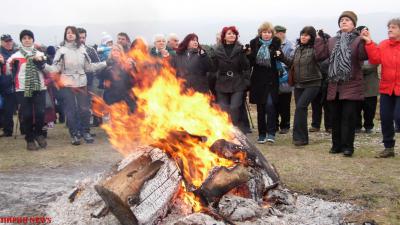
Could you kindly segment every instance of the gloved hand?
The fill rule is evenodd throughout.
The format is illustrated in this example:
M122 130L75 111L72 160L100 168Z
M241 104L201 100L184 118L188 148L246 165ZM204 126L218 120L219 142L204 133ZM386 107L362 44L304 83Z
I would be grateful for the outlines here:
M200 48L199 54L201 57L205 57L207 54L205 50L201 49Z
M37 69L42 70L45 68L46 60L45 62L44 58L35 58L34 57L33 62L37 68Z

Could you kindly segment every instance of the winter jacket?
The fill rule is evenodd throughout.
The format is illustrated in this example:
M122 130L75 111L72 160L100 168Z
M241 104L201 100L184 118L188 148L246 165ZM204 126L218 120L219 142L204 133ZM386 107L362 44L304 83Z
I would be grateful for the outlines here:
M104 80L105 85L103 98L107 104L112 104L120 101L124 101L129 102L132 98L129 96L133 94L131 90L134 84L134 79L130 71L126 71L119 65L116 62L113 66L109 67L101 73L101 77L100 78Z
M369 64L368 61L364 61L367 63L362 66L362 70L364 77L364 97L369 97L378 96L379 94L379 80L378 69L377 65Z
M381 77L379 92L383 94L400 96L400 41L396 41L387 39L383 41L377 46L372 42L366 45L366 50L368 54L370 64L382 64Z
M335 100L338 93L340 100L364 100L364 87L363 76L361 68L363 61L368 59L367 55L364 47L365 43L358 35L351 44L351 79L347 81L341 82L335 82L329 81L328 85L327 98L328 101ZM320 55L322 60L329 57L335 45L337 38L333 37L328 40L327 44L322 38L316 39L315 47L316 49L316 55Z
M150 51L150 54L153 56L161 58L163 57L160 51L159 51L154 47L152 47ZM175 56L176 54L176 52L172 49L167 46L166 49L170 55L170 57Z
M7 76L13 76L14 78L14 87L16 92L22 92L25 90L25 86L26 66L27 60L23 55L19 49L18 51L8 58L6 65L7 69L6 71ZM44 74L40 70L38 71L39 75L41 90L46 90ZM37 51L35 56L44 56L44 53ZM23 49L30 55L32 54L32 50L30 50L26 48Z
M14 92L15 92L13 75L11 73L11 76L6 76L6 63L2 65L0 65L1 72L0 73L0 94L10 94ZM16 52L18 50L15 48L11 49L13 50L8 50L2 47L0 47L0 53L4 58L5 62L7 62L8 58Z
M222 93L232 93L239 92L247 90L248 86L249 86L250 66L249 62L243 50L243 46L237 42L236 42L233 47L231 54L228 56L226 52L223 44L217 45L214 51L214 55L212 59L212 71L217 73L217 77L215 87L215 91Z
M279 50L281 46L281 42L279 38L275 37L272 40L272 42L269 48L271 59L271 67L262 66L256 63L256 58L259 50L262 45L258 37L257 37L250 41L251 52L248 56L252 70L250 86L250 103L257 104L266 104L267 102L268 95L271 94L272 99L275 104L278 103L279 81L279 73L276 66L276 63L279 58L276 56L275 52ZM283 55L279 56L283 58Z
M314 46L306 45L301 45L295 50L294 57L291 63L293 67L294 71L294 83L296 88L317 87L321 86L322 75L319 66L318 62L321 60L320 56L315 54Z
M78 49L75 43L65 43L65 45L58 49L55 56L53 65L46 64L45 69L46 72L55 72L61 74L60 79L65 87L83 87L87 85L87 79L86 72L95 72L105 68L106 66L106 62L92 63L88 55L87 55L85 47L81 45Z
M176 73L177 77L183 78L186 82L185 83L185 88L192 88L196 91L206 93L210 91L209 85L208 84L208 80L207 73L210 69L211 64L210 59L206 54L200 55L197 50L188 50L182 53L177 53L177 55L172 57L172 66L176 69Z

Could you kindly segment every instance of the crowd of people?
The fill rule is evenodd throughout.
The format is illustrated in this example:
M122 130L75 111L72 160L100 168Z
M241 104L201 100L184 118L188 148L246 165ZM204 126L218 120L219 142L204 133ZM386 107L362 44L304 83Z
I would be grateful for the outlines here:
M176 71L176 76L186 80L185 87L214 96L218 105L230 115L232 122L245 133L251 132L247 100L257 107L258 143L274 143L276 134L287 134L290 130L290 107L293 92L295 104L292 141L295 146L304 146L310 143L308 132L320 132L322 121L326 132L331 134L332 144L329 153L335 154L340 153L348 157L353 156L355 132L373 133L374 121L379 94L381 125L384 149L377 157L394 157L395 132L400 132L400 18L390 19L387 25L389 38L379 44L373 43L368 26L357 26L357 15L351 11L344 11L338 18L339 31L332 36L311 26L306 26L301 30L295 44L286 38L286 28L280 25L274 26L269 22L262 23L258 28L256 37L244 46L239 40L239 30L234 26L224 27L217 35L216 44L207 49L200 44L198 35L190 33L180 41L176 34L170 34L167 38L161 34L154 35L153 46L147 50L153 57L167 60ZM131 90L137 83L133 74L136 60L128 57L128 52L144 39L136 39L132 42L126 32L118 33L116 44L110 35L105 34L98 46L91 47L86 44L86 29L69 26L65 28L63 43L58 46L35 45L34 32L25 29L19 34L20 47L16 47L13 37L7 34L1 35L0 66L0 125L3 130L1 137L11 137L15 131L13 116L17 114L21 133L25 135L28 151L47 147L47 129L58 123L66 122L73 145L80 145L83 139L86 143L93 143L94 139L89 127L102 124L102 118L92 114L91 99L93 95L101 96L107 104L125 101L133 113L137 107ZM312 120L310 129L307 122L308 108L311 104ZM127 65L122 66L117 61L121 58L128 58Z

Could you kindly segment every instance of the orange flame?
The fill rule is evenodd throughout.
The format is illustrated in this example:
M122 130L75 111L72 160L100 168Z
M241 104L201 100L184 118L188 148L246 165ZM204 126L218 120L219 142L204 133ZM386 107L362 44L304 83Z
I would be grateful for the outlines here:
M107 133L111 143L119 152L126 156L138 145L151 145L159 147L174 159L179 166L186 182L191 185L188 189L198 188L207 177L210 170L217 166L224 166L228 167L235 164L231 161L220 157L208 149L218 139L232 140L233 126L227 114L218 107L213 105L211 95L206 95L190 90L183 90L183 80L176 78L174 70L165 59L156 59L150 56L143 44L139 43L128 55L118 61L123 64L127 62L126 58L132 58L135 63L135 71L131 73L135 78L136 84L132 91L136 99L137 107L135 113L129 113L129 107L124 103L118 103L108 106L99 98L94 98L94 112L101 115L107 112L110 116L110 122L101 126ZM200 205L193 195L188 193L185 199L193 206L195 210L199 210ZM206 137L206 139L202 139L199 137Z

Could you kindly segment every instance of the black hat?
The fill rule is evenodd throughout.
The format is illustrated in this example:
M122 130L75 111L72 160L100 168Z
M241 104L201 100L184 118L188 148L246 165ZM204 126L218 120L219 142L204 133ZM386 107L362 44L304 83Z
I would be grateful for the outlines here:
M278 25L274 27L274 28L276 32L281 32L286 33L286 28L283 26Z
M9 41L13 40L11 36L12 35L7 34L3 34L1 37L1 41Z
M365 29L369 30L367 29L369 28L363 25L360 26L359 26L355 29L359 32L360 32Z
M20 37L20 41L22 41L22 39L24 36L28 36L32 38L33 40L34 41L35 41L33 32L29 30L23 30L22 32L21 30Z

